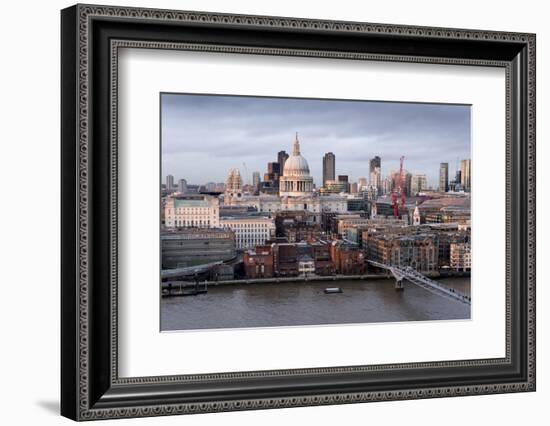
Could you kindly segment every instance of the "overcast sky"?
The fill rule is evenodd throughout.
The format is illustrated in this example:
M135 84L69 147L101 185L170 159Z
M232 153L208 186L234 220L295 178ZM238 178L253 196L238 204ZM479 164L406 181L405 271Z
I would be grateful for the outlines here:
M176 179L185 178L189 184L203 184L209 182L224 182L230 168L239 168L246 184L245 162L251 179L252 171L259 171L263 179L268 162L277 161L277 152L281 150L291 153L295 132L299 133L302 154L308 161L311 173L317 186L321 185L323 154L332 150L336 157L336 174L348 174L352 182L361 177L368 177L368 160L376 155L381 156L383 178L392 170L398 170L400 156L405 155L405 169L410 172L427 174L429 185L437 185L440 162L449 162L449 178L454 177L457 160L470 158L470 106L458 105L272 98L205 95L161 94L162 177L172 173Z

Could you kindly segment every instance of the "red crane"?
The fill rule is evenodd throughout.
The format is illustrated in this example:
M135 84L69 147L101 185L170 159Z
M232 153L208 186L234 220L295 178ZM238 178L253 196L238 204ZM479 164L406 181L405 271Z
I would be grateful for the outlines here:
M403 172L404 156L401 156L400 161L400 167L399 184L399 188L398 188L401 194L401 208L404 209L405 200L405 196L403 188Z
M399 209L397 201L397 196L399 192L401 199L401 209L404 209L405 200L405 196L403 188L403 172L404 156L400 156L400 167L397 185L394 188L392 192L392 200L393 212L394 218L397 218L399 214Z

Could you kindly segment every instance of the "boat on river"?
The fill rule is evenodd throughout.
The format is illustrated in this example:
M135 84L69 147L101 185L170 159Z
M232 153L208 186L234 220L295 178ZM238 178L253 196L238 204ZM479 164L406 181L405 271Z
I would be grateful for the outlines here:
M330 288L325 288L324 291L325 294L334 294L343 293L343 290L339 287L328 287Z

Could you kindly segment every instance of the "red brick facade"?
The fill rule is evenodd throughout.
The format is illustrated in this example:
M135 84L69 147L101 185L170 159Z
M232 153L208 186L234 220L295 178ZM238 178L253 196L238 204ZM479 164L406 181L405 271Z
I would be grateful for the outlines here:
M244 259L243 257L246 277L251 279L260 278L270 278L274 276L274 259L272 246L256 246L253 250L249 250L244 253Z
M341 241L334 241L331 245L330 253L332 261L335 267L337 274L348 275L357 275L366 273L366 265L364 252L360 248L358 245L340 242Z

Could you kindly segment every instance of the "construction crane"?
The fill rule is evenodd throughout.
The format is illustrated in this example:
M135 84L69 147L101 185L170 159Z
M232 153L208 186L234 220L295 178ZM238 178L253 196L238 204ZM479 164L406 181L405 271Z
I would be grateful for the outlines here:
M399 185L399 189L401 196L401 206L402 210L404 209L405 201L405 195L403 187L403 172L404 156L401 156L400 161L400 166Z
M401 209L404 209L405 200L405 196L403 188L403 172L404 156L400 156L400 166L398 180L397 185L394 186L392 193L392 200L393 212L394 218L398 218L399 214L399 210L397 198L399 193L401 200Z

